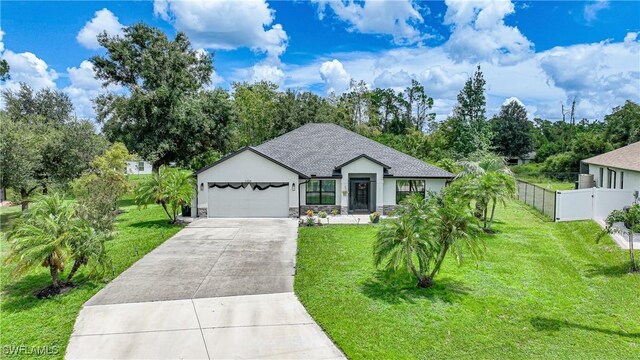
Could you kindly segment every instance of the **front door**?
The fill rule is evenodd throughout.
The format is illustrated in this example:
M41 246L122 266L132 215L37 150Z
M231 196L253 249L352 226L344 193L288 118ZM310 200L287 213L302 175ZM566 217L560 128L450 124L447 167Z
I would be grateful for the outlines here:
M362 212L367 213L369 212L370 186L370 180L366 179L364 180L356 179L351 180L351 192L350 200L351 202L350 207L353 212Z

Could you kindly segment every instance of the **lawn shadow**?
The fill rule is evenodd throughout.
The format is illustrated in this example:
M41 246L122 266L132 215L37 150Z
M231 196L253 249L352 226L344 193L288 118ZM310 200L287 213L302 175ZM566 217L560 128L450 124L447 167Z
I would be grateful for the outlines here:
M134 206L136 205L133 198L124 198L126 199L122 199L118 200L118 207L127 207Z
M631 269L631 264L627 262L618 264L606 266L607 265L595 264L589 264L586 266L590 267L586 270L585 275L590 278L601 276L610 277L622 277L628 275L632 275L637 274L630 271Z
M531 325L538 331L549 331L554 332L562 329L563 328L571 328L596 332L603 333L603 334L640 339L640 333L628 333L620 331L579 324L568 321L564 321L542 317L534 317L530 319Z
M129 225L130 227L137 228L171 228L174 226L178 226L175 224L171 224L168 218L167 219L163 219L144 221L133 223Z
M363 294L370 298L387 302L393 304L401 302L415 303L415 300L421 299L436 300L448 303L453 303L469 293L469 289L464 283L447 278L436 278L434 285L429 288L418 288L414 279L407 276L399 276L383 271L378 271L373 277L361 285L361 290Z

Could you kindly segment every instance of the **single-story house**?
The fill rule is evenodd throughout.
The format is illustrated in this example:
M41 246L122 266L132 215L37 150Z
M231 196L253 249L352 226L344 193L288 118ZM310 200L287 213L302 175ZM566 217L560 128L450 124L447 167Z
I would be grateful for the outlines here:
M192 205L199 217L297 217L309 210L330 212L334 210L341 214L380 212L386 214L393 210L401 199L412 193L424 193L428 190L440 191L453 174L334 124L308 124L255 147L246 147L226 156L197 172L197 197Z
M640 142L636 142L612 151L583 160L582 164L588 166L588 174L593 175L593 179L597 188L640 190Z
M137 159L135 160L126 160L126 170L127 174L133 175L150 174L152 173L152 164L147 161Z
M508 165L521 165L526 164L531 162L535 159L536 155L536 151L532 151L525 154L521 156L509 156L505 157L505 159Z

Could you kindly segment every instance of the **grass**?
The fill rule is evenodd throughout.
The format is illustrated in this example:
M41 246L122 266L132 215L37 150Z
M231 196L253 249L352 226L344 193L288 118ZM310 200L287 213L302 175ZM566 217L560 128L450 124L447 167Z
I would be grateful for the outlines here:
M56 359L63 356L77 316L83 304L106 285L108 279L112 279L130 266L140 258L180 230L181 226L169 224L166 215L160 206L154 205L139 211L131 200L127 199L119 202L124 213L118 216L116 227L117 235L106 245L113 262L113 268L107 279L99 281L86 278L84 270L79 273L78 278L73 281L80 285L68 293L44 300L37 299L31 293L50 284L50 277L46 269L40 268L20 279L15 279L10 276L12 266L3 265L0 271L1 290L0 309L0 343L3 347L2 357L23 358L25 359L35 357L25 352L12 356L3 351L12 347L25 346L30 349L48 349ZM2 209L0 213L3 232L15 217L15 211ZM3 238L0 242L1 256L4 260L8 245ZM67 264L67 272L71 265Z
M372 246L378 225L316 227L300 229L295 291L309 312L348 357L356 359L369 358L474 358L527 358L622 359L638 358L640 351L640 275L627 274L629 262L628 252L620 249L608 237L597 245L593 239L599 228L593 221L552 223L524 205L512 201L507 209L497 212L496 235L486 237L487 250L484 258L477 266L469 261L458 267L451 256L447 259L434 287L427 289L416 289L414 280L407 276L393 276L376 271L372 265Z
M0 232L6 231L6 230L10 229L13 223L21 214L21 205L13 206L0 207Z
M551 179L542 177L529 178L527 177L519 177L518 179L534 184L546 189L553 190L571 190L575 189L575 183L571 182L565 182Z

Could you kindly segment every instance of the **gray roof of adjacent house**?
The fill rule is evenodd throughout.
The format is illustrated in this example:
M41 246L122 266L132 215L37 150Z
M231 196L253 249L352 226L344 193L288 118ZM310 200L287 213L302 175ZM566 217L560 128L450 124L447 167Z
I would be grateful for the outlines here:
M612 167L629 170L640 171L640 141L606 153L583 160L584 163Z
M252 148L266 156L306 176L329 177L337 175L339 166L347 164L356 158L364 157L388 167L384 176L405 177L436 178L452 178L452 174L437 167L334 124L314 124L305 125L281 136L268 141Z

